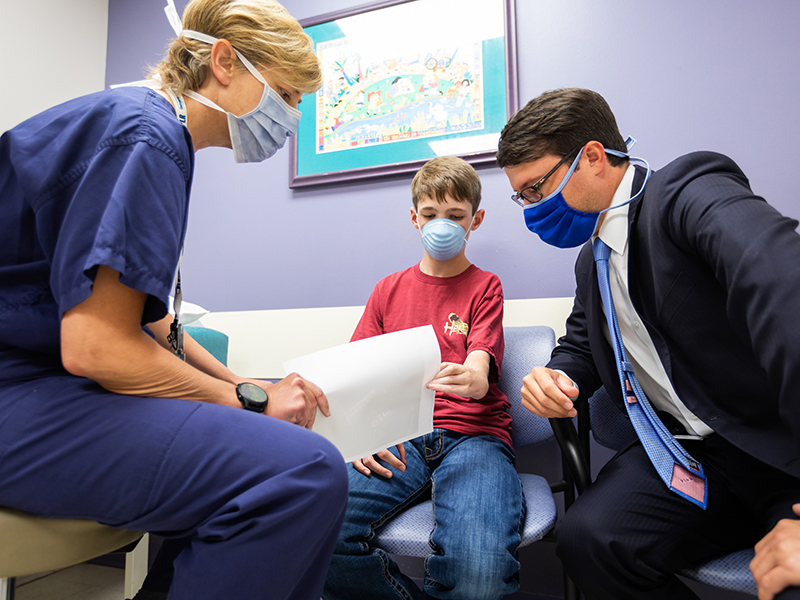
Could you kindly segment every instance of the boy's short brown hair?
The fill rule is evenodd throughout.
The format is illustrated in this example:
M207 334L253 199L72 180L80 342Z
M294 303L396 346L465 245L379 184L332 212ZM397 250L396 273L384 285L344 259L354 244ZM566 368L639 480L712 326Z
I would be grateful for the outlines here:
M477 212L481 199L481 182L474 168L461 158L450 156L436 157L423 165L415 175L411 185L413 207L417 209L419 201L425 197L430 197L441 203L445 202L448 195L453 199L460 202L470 202L473 214Z

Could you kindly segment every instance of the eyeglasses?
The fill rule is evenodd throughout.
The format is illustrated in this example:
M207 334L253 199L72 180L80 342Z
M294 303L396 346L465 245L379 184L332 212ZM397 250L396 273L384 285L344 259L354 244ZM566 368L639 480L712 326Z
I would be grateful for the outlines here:
M527 206L526 201L529 203L539 203L543 198L540 188L557 169L574 155L581 148L579 147L566 155L548 172L534 184L511 195L511 199L517 204L522 207Z

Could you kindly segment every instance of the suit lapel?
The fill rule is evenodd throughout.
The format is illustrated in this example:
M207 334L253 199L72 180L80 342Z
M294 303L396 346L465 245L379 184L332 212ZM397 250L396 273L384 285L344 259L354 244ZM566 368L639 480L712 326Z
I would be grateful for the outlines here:
M645 325L669 379L672 381L671 361L667 345L655 326L648 312L643 309L644 306L655 306L656 299L645 295L644 289L641 285L641 280L637 275L643 269L649 269L651 262L659 257L645 256L647 252L646 246L639 238L639 233L642 229L636 226L641 217L644 204L649 195L645 189L645 193L632 203L628 217L629 222L628 239L629 248L628 255L628 285L633 305ZM632 188L634 192L639 189L644 181L646 170L637 165ZM654 185L652 176L647 187Z

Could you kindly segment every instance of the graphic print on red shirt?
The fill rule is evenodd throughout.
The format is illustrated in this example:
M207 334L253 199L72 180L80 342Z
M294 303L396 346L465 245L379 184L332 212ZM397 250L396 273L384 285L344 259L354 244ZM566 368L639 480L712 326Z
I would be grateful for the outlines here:
M416 265L380 280L371 295L351 341L429 324L433 326L440 345L442 361L463 364L470 352L482 349L492 357L489 378L489 391L483 399L467 399L453 394L437 392L434 410L434 427L471 435L492 435L511 445L511 419L508 413L509 401L497 387L504 349L502 324L503 310L503 292L498 276L472 265L455 277L444 278L427 275Z

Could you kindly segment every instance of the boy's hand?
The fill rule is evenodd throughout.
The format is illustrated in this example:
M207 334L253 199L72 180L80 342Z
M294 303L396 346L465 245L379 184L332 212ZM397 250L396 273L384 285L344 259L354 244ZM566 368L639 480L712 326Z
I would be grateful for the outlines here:
M447 392L466 398L479 399L484 397L488 393L489 385L486 373L483 369L452 363L443 362L439 372L426 386L437 392Z
M439 373L427 384L428 388L438 392L449 392L466 398L479 399L485 397L489 389L488 376L492 358L485 350L475 350L469 353L463 365L453 363L443 362Z
M354 468L366 476L368 476L372 473L388 478L392 478L392 472L376 461L376 457L381 460L401 471L405 470L406 455L403 443L395 445L399 454L399 458L387 449L379 452L372 456L353 461Z

